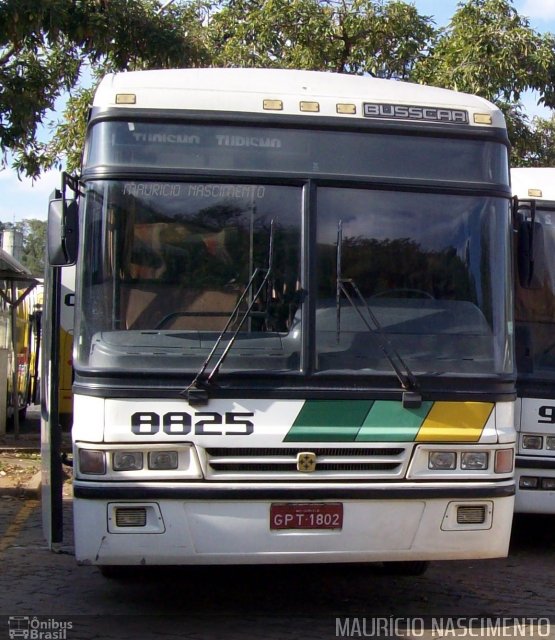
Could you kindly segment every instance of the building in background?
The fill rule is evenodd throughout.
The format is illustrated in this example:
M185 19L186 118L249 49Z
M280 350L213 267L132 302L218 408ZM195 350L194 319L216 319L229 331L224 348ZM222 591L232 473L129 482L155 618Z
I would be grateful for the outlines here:
M10 223L0 223L0 247L7 253L14 257L19 262L21 262L23 257L23 233L14 225Z

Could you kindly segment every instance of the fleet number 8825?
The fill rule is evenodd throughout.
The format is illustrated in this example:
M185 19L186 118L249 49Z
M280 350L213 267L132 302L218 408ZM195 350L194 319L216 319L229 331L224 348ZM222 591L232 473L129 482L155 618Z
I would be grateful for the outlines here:
M131 430L134 435L155 435L161 431L168 435L184 436L189 434L200 435L233 435L244 436L252 434L254 430L254 423L249 419L255 415L251 412L226 412L222 414L218 412L195 412L193 416L186 412L169 412L162 414L154 412L137 412L131 415Z

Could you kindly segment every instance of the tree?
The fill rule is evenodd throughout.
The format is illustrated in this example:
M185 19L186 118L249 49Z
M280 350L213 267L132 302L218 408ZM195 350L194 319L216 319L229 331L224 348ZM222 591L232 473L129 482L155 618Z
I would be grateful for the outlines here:
M16 224L16 228L23 234L23 253L21 263L29 269L34 276L43 277L45 266L46 236L46 229L47 225L46 221L37 219L26 219Z
M539 102L551 107L555 106L555 39L551 34L540 35L532 29L527 18L520 16L514 8L511 0L470 0L459 6L447 28L442 31L430 55L417 61L412 78L419 82L449 88L482 96L495 103L503 110L507 119L510 136L514 146L513 159L516 163L532 137L529 121L520 104L522 93L527 90L538 91Z
M169 11L159 12L160 4L154 0L32 0L3 0L0 5L0 148L5 164L7 151L14 153L16 170L34 177L54 162L56 149L52 150L38 138L37 129L48 111L54 108L56 99L64 92L71 92L78 83L84 64L111 70L123 70L131 68L163 67L188 64L193 66L204 61L205 53L202 44L196 37L200 31L194 28L197 10L191 6L179 4Z
M532 121L532 125L528 133L528 142L523 147L514 162L514 166L549 167L555 167L555 115L548 119L536 117Z
M435 32L430 18L420 16L414 6L406 2L394 1L386 3L374 0L229 0L212 16L208 25L208 37L215 65L326 70L344 73L363 74L388 78L407 79L416 61L425 54Z

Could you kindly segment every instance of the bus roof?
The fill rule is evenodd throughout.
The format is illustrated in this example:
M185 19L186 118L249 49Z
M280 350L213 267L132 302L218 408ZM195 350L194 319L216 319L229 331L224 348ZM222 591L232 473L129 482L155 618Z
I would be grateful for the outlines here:
M537 168L515 168L511 169L511 181L513 194L520 199L534 199L555 202L555 168Z
M317 116L328 116L352 118L373 117L397 120L457 123L457 114L468 113L466 125L505 128L504 117L498 108L483 98L440 88L362 76L324 72L279 69L203 68L127 72L107 75L98 86L93 105L100 108L117 107L149 109L179 109ZM378 116L369 115L364 103L379 111ZM424 112L432 117L422 117L422 107L432 108ZM378 105L387 105L382 111ZM410 112L406 107L415 107Z

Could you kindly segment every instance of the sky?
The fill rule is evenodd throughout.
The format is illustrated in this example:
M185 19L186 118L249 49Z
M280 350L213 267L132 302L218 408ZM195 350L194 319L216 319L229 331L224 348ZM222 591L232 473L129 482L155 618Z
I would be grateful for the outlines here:
M47 172L38 180L32 181L26 178L18 178L16 172L9 168L0 171L0 221L5 223L19 221L32 218L46 219L48 198L54 188L60 188L60 173L56 171ZM555 0L514 0L514 6L519 14L529 18L531 27L540 32L548 32L555 33ZM411 0L422 15L432 16L437 26L446 26L456 10L459 0ZM536 107L534 96L529 96L523 101L529 115L539 115L548 118L550 114L547 110Z

